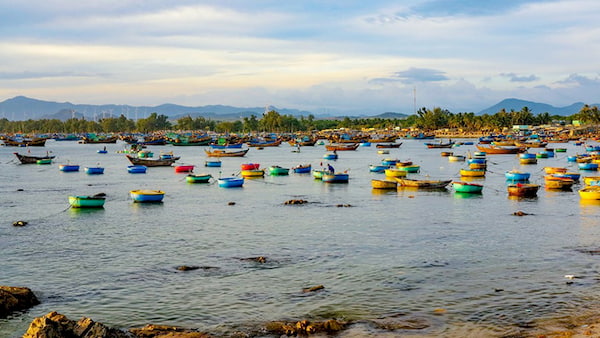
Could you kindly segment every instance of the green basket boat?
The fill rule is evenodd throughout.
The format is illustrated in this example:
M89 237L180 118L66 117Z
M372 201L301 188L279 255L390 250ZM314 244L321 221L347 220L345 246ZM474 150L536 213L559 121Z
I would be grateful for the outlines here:
M68 197L71 207L76 208L103 208L105 202L105 198L104 194L98 194L91 196L70 196Z
M483 188L483 185L474 183L460 182L453 182L452 185L455 191L455 192L464 193L481 193Z

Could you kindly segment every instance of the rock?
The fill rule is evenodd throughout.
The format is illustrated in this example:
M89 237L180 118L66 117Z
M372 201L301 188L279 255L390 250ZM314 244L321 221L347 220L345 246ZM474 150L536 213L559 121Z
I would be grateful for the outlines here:
M305 288L301 291L304 293L313 292L324 289L324 286L322 285L318 285L307 288Z
M352 205L348 204L337 204L336 207L352 207Z
M265 330L270 333L281 335L294 336L300 335L301 336L309 334L328 333L335 333L344 329L347 323L343 323L332 319L322 322L311 322L307 320L303 320L295 322L284 322L278 321L274 322L270 322L265 325Z
M299 199L291 199L293 200L289 200L285 202L284 201L284 205L299 205L308 203L308 201Z
M267 257L263 256L259 256L255 257L241 258L242 261L253 261L259 263L266 263L267 261Z
M514 212L513 215L518 216L522 216L529 215L529 214L522 211L516 211L518 212Z
M65 316L56 312L51 312L46 315L33 320L23 338L62 338L66 337L73 338L130 338L134 337L129 333L108 327L100 323L95 322L89 318L83 318L77 322L69 319Z
M231 206L236 205L236 202L228 202L228 206Z
M135 328L128 330L132 333L137 337L144 338L208 338L212 337L209 334L179 327L162 325L156 325L150 324L140 328Z
M14 221L12 225L17 227L21 227L26 225L29 223L26 221Z
M40 303L34 293L28 288L24 287L20 287L0 286L0 317L5 317L10 313L14 311L24 310L29 308Z

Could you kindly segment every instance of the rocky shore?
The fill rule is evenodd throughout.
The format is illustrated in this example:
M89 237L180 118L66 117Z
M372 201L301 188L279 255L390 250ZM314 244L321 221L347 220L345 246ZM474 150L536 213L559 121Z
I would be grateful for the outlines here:
M29 288L23 287L0 286L0 318L5 317L11 313L16 311L25 310L35 305L39 304L39 301L33 292Z

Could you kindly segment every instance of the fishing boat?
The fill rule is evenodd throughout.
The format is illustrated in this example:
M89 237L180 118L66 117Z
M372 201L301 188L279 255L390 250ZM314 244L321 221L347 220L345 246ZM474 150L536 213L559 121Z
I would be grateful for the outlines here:
M325 153L323 156L324 159L330 160L334 160L338 159L338 154L334 153Z
M463 177L484 177L486 172L486 170L484 169L460 169L460 176Z
M455 192L462 193L473 193L477 194L482 192L483 186L484 185L473 183L471 183L459 181L455 181L451 183L453 187L455 191Z
M322 179L323 175L327 173L330 173L330 171L326 170L312 170L313 178L318 179Z
M132 166L128 166L127 169L128 173L135 174L146 173L147 169L147 167L143 165L130 165Z
M588 176L583 178L585 186L596 186L600 185L600 176Z
M331 151L350 151L358 149L359 143L349 143L347 144L333 143L331 144L325 145L326 150Z
M242 147L244 143L243 142L239 142L237 143L233 143L219 144L211 143L210 146L211 148L216 149L237 149L242 148Z
M86 174L91 175L95 175L104 174L104 168L102 167L85 167L84 170Z
M487 169L487 164L485 163L468 163L469 169Z
M126 158L129 160L132 165L142 165L148 167L168 166L172 166L176 161L180 159L180 157L175 157L163 159L157 159L141 158L134 156L125 154Z
M536 159L535 154L533 154L534 156L533 158L527 157L529 158L519 158L519 163L522 164L537 164L537 157Z
M48 165L52 163L52 159L40 159L36 161L36 164L41 165Z
M424 143L429 149L446 148L452 148L455 143L451 141L444 143L440 141L441 142L425 143Z
M564 173L567 172L567 168L563 167L544 167L544 170L546 174Z
M455 154L448 156L449 163L450 162L461 162L466 160L466 156L462 155L453 155Z
M400 166L396 165L397 169L400 170L405 171L409 173L418 173L420 170L420 166L418 165L402 165Z
M258 169L260 168L260 164L258 163L245 163L241 164L241 170L251 170Z
M328 183L348 183L349 179L349 174L345 173L335 173L327 172L329 173L324 173L321 178L323 182Z
M371 181L371 185L373 189L396 189L397 187L397 181L383 180L372 179Z
M106 154L108 151L105 149L101 149L96 151L98 152L96 153L102 154Z
M574 180L575 182L579 182L581 175L581 174L573 172L566 172L562 173L556 173L552 174L552 176L560 178L566 178Z
M389 154L389 150L384 149L382 150L378 150L377 153L380 154Z
M386 178L387 177L406 177L408 172L404 170L401 170L397 168L389 168L384 170Z
M441 189L445 187L453 181L451 180L429 180L419 179L397 178L393 178L398 182L400 186L407 187L421 188L430 189Z
M192 174L188 174L186 177L186 182L189 183L208 183L211 177L213 176L210 174L196 174L198 175Z
M598 170L598 163L593 163L589 162L591 163L578 163L578 166L580 170L594 171Z
M468 164L486 164L487 162L486 158L469 158L467 161Z
M212 150L204 149L205 152L208 157L241 157L245 156L249 149L238 150L224 149L216 149Z
M526 172L522 172L517 170L513 170L505 172L505 177L507 180L514 181L525 181L529 180L531 174Z
M380 143L376 144L376 148L399 148L402 144L402 142L398 143Z
M537 190L538 192L540 186L536 184L527 184L517 183L515 184L511 184L507 186L508 194L509 196L526 197L533 197L537 196Z
M244 179L242 176L241 178L235 177L224 177L226 178L221 178L217 179L218 185L219 187L228 188L238 187L242 187L244 183Z
M479 151L484 152L487 154L515 154L520 153L525 151L526 149L525 147L511 146L499 146L495 145L483 146L479 144L475 145Z
M72 172L79 171L80 167L79 165L64 164L60 164L62 165L59 165L59 170L65 172Z
M292 171L295 173L310 173L311 171L311 164L306 164L302 165L299 165L292 168Z
M163 153L162 151L159 156L159 159L163 160L172 159L175 157L173 153L174 152Z
M68 196L69 203L71 207L76 208L103 208L105 201L105 194L102 193L91 196Z
M369 165L369 171L372 172L383 172L390 167L386 165Z
M382 166L383 165L390 166L394 166L401 160L397 159L386 158L381 161Z
M443 151L439 154L443 157L448 157L453 155L453 152L447 151Z
M273 141L251 141L246 144L250 147L275 147L279 146L282 142L282 140L275 140Z
M268 167L269 175L274 176L290 175L289 174L289 168L285 168L278 166L271 166L269 168Z
M536 158L540 159L540 158L542 159L547 158L549 157L549 153L546 151L541 151L537 153L536 154Z
M586 200L600 200L600 186L589 186L579 190L579 192L580 198Z
M222 163L220 160L206 160L205 163L205 167L221 167Z
M165 194L164 191L158 190L130 190L130 196L134 202L143 203L155 203L162 202Z
M265 174L265 170L263 169L246 169L248 170L243 170L240 172L242 177L247 178L252 178L263 177Z
M46 143L47 138L34 138L30 139L3 139L4 146L25 147L41 147L45 146L45 141Z
M51 160L55 158L55 156L50 156L47 152L46 156L41 156L23 155L16 152L13 153L22 164L36 164L38 160L44 160L49 159Z
M178 166L174 166L175 173L192 173L195 166L193 165L176 165Z
M544 177L545 183L545 187L548 189L552 189L567 190L571 189L571 188L575 182L573 179L553 176L554 175L547 175Z

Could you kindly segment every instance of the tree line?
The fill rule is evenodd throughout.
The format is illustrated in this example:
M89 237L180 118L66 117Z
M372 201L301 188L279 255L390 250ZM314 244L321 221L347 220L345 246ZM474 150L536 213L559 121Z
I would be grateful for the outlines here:
M297 117L290 115L283 115L273 110L266 113L260 117L253 115L234 121L223 121L187 116L171 122L166 115L153 113L148 117L135 121L127 118L123 115L117 118L105 118L95 121L74 118L63 121L56 119L49 119L18 121L10 121L6 118L0 119L0 132L5 133L93 133L138 132L145 133L164 130L208 130L222 133L239 132L295 132L342 128L356 129L371 128L379 129L408 128L417 128L428 131L446 128L459 128L465 131L493 131L518 125L539 125L548 124L554 121L563 121L568 124L577 119L583 124L600 124L600 112L596 106L584 105L578 113L568 116L551 115L546 112L535 115L529 108L524 107L519 111L507 111L503 109L494 114L475 115L474 113L453 113L438 106L432 109L422 108L415 114L402 119L368 118L317 119L312 115Z

